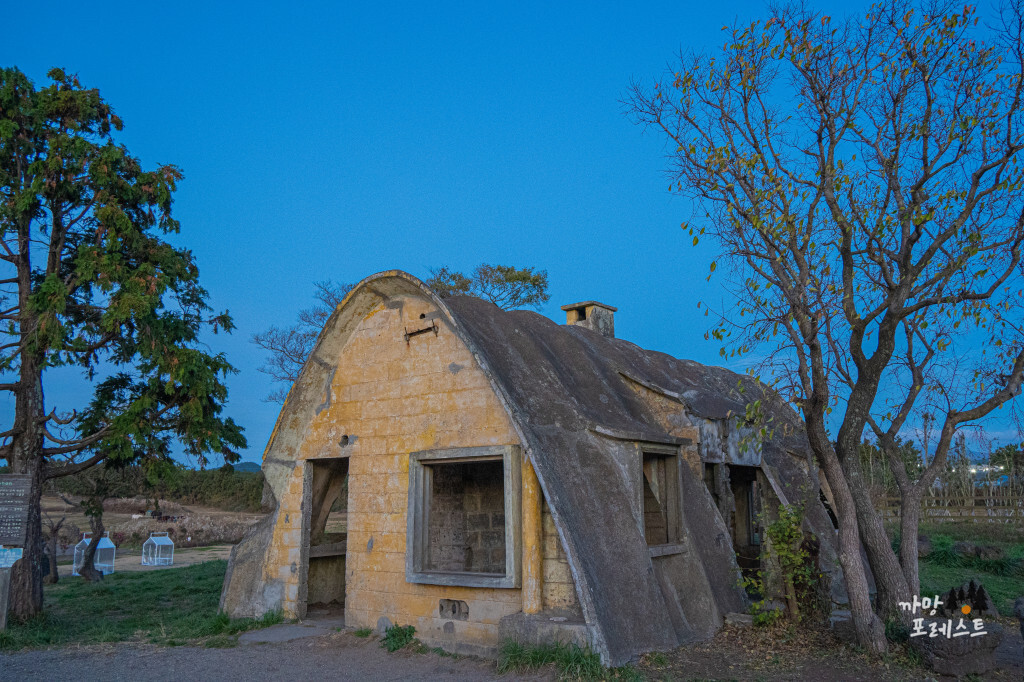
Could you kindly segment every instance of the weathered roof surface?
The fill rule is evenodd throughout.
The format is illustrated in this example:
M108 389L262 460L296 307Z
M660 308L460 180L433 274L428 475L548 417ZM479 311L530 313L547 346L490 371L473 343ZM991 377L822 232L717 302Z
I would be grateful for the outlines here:
M632 395L622 375L654 386L676 396L687 406L687 413L710 419L724 419L736 414L743 415L746 403L762 396L753 379L726 369L677 358L661 352L644 349L626 340L605 337L581 326L557 324L548 318L530 311L503 311L489 302L469 296L456 296L443 300L462 327L469 331L489 357L500 358L506 373L501 376L531 387L530 395L520 394L526 404L543 403L545 411L556 405L571 406L572 416L600 425L659 429L653 415ZM774 416L795 425L797 416L788 410ZM799 438L785 444L791 447L801 447Z
M752 380L726 370L679 359L577 326L563 326L528 310L507 312L479 299L461 296L443 301L506 396L511 410L530 446L530 454L561 534L585 602L589 602L612 661L619 663L642 651L676 645L663 596L651 574L651 561L642 533L623 532L631 513L627 504L633 494L609 450L609 440L594 429L630 434L643 441L674 442L650 407L632 390L626 377L683 401L688 414L708 419L725 419L744 412L744 404L761 393ZM684 468L685 513L720 611L742 610L742 603L737 591L731 542L715 542L715 512L700 483ZM765 456L773 460L792 460L785 451L801 445L800 438L784 437L780 429L772 443L765 445ZM785 482L801 474L792 463L783 461L780 476ZM696 623L691 623L694 637L709 634ZM786 422L796 415L780 415ZM741 395L740 382L747 386Z

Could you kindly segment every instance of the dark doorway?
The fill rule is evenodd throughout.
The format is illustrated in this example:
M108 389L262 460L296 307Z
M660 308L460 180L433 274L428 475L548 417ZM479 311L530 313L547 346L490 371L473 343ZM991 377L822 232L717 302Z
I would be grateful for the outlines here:
M762 509L762 494L757 467L728 465L729 484L734 505L730 523L734 546L737 556L737 563L746 576L762 567L760 558L763 530L760 525L760 516Z
M347 497L349 460L345 458L313 460L308 463L312 470L310 497L310 522L308 555L309 559L307 579L307 612L339 612L343 610L345 598L345 566L347 539L347 526L337 522L338 511L347 509Z

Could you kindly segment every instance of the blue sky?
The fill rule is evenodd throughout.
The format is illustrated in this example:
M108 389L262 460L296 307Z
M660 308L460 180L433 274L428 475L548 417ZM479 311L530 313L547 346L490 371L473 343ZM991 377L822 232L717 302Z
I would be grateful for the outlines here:
M314 280L352 282L384 269L400 268L422 277L439 265L468 269L482 262L541 267L549 272L551 300L542 313L563 322L562 304L591 298L617 306L616 336L677 356L718 364L718 344L706 341L698 301L720 302L719 283L704 281L713 253L691 243L679 224L689 216L689 204L667 193L663 141L630 122L620 102L632 80L657 77L680 49L710 49L726 40L721 27L765 13L761 2L616 4L486 3L447 4L347 3L67 3L15 4L6 7L0 64L18 66L41 85L50 66L62 66L102 93L126 123L119 140L148 165L174 162L186 173L174 204L183 232L175 241L193 249L214 309L230 309L238 328L234 335L210 337L211 348L225 352L241 373L230 379L229 413L245 427L250 446L243 459L258 462L280 407L260 400L272 389L250 336L274 324L288 324L311 300ZM58 406L76 393L68 377L48 386L48 401ZM843 3L840 13L869 3Z

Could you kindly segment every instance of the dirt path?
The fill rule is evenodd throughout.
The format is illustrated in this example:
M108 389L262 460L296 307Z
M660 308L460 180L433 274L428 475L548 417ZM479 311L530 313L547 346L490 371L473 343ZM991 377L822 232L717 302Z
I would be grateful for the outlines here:
M550 670L530 676L497 676L494 662L477 659L443 657L433 653L421 654L403 651L388 654L374 638L359 638L347 632L281 643L242 646L230 649L210 649L187 647L171 648L137 644L98 645L0 655L0 681L79 679L170 681L195 680L349 680L358 681L429 680L470 681L504 679L553 680Z
M82 646L0 655L0 681L78 679L179 681L184 680L350 680L364 682L383 680L516 680L551 681L558 677L551 666L529 674L498 675L493 661L409 651L387 653L376 638L358 638L350 631L334 631L325 620L316 635L293 639L289 629L303 628L303 624L278 626L278 634L251 632L250 643L227 649L123 644ZM949 679L897 660L878 661L828 638L811 635L787 641L766 641L770 633L727 628L711 641L681 648L666 654L644 656L638 671L649 680L793 680L863 682ZM1020 633L1006 641L1000 668L980 678L995 681L1023 679Z

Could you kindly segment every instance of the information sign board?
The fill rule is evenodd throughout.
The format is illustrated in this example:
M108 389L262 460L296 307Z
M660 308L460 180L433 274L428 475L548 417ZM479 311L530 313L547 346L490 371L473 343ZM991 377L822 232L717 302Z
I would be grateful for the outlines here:
M23 545L25 541L27 525L31 479L30 475L8 474L1 474L0 479L0 545Z

